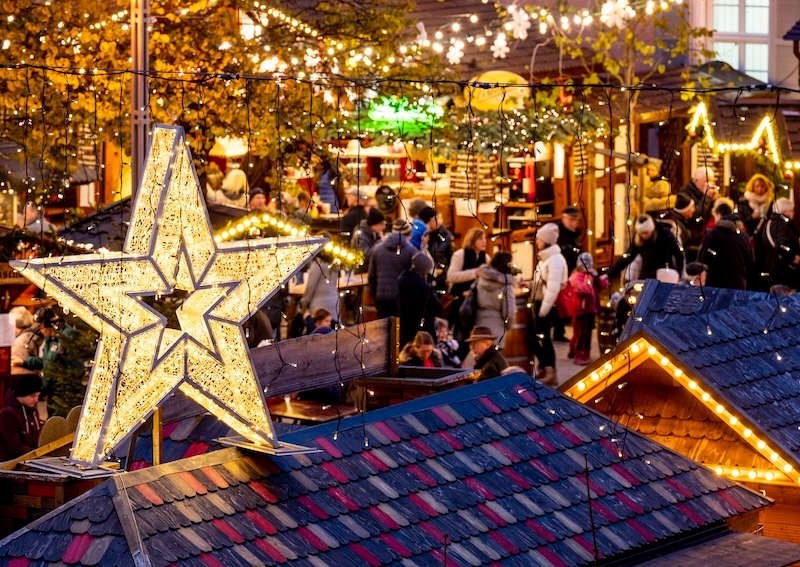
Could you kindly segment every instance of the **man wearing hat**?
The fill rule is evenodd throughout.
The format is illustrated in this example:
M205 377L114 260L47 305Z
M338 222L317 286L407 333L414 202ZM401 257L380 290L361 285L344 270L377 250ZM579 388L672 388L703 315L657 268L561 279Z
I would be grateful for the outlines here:
M576 266L578 256L581 252L579 221L579 211L577 207L569 206L563 210L561 219L558 224L558 236L557 243L566 262L568 274L572 273ZM560 315L554 320L553 340L561 342L567 341L565 334L565 326L570 317L562 317Z
M370 258L368 272L368 282L370 291L374 299L379 318L398 315L397 299L398 295L398 278L411 267L411 260L418 251L406 240L411 231L411 226L405 219L399 218L392 223L392 232L374 246Z
M350 238L361 221L367 218L368 211L366 206L368 198L363 188L356 186L351 186L346 193L349 207L347 211L341 219L340 226L340 231L343 237Z
M503 370L507 368L508 364L495 344L497 337L493 335L491 331L488 327L480 326L475 326L466 340L470 344L470 349L475 361L474 368L480 371L479 381L495 377L501 375Z
M41 427L37 409L38 399L43 387L41 378L36 374L21 374L18 378L13 390L13 396L8 396L5 406L0 411L0 461L5 461L17 457L34 449L38 446L38 440Z
M364 261L359 271L363 272L367 271L369 264L369 260L372 250L382 237L386 227L386 221L382 212L375 207L371 207L368 212L366 219L362 220L356 228L351 238L351 246L362 251L364 257Z

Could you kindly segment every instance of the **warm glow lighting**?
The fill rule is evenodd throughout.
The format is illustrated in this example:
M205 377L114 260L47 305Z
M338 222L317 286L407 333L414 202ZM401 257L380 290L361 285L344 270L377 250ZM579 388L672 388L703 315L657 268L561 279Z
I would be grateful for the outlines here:
M762 451L765 447L765 442L762 440L758 440L757 444L757 448Z
M784 465L783 470L787 474L791 472L793 468L792 465L787 463L788 464Z
M323 246L324 239L290 240L260 239L216 245L183 128L157 125L153 130L143 177L133 205L129 228L122 252L18 261L12 263L22 274L101 333L70 458L85 465L97 466L110 457L127 438L177 388L254 444L273 445L277 444L262 390L254 370L241 325ZM178 289L187 294L177 313L180 329L167 328L165 317L141 300L140 296L169 295Z
M752 435L752 431L748 428L746 428L743 432L743 436L746 438L748 438Z
M666 366L668 363L669 362L667 358L666 357L662 357L660 361L660 362L662 366Z
M731 416L729 421L732 426L737 424L738 423L738 419L734 416Z
M765 475L766 480L771 481L773 480L774 476L772 472L767 472Z
M586 388L586 386L584 382L582 381L578 383L578 388L580 391L584 391Z
M634 343L631 347L631 352L635 354L639 352L639 347L637 343Z
M717 413L721 413L724 411L724 407L722 405L718 404L715 409Z
M650 346L648 349L648 354L652 356L653 355L656 353L656 349L654 346Z
M773 452L770 457L771 460L774 461L778 459L779 457L779 455L775 452Z
M592 372L591 375L591 379L594 381L598 381L600 377L599 376L597 372Z
M709 401L710 397L710 395L706 392L704 392L701 397L703 398L701 399L705 402Z

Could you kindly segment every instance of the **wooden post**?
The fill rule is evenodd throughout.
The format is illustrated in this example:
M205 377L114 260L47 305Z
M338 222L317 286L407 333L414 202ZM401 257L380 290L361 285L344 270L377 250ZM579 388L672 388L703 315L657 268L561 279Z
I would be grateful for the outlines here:
M389 317L389 342L388 346L389 366L389 376L394 377L398 376L399 357L400 347L399 342L400 338L399 333L399 317Z
M162 431L161 408L157 407L154 411L152 418L152 432L153 454L153 466L161 465L163 440L162 439Z

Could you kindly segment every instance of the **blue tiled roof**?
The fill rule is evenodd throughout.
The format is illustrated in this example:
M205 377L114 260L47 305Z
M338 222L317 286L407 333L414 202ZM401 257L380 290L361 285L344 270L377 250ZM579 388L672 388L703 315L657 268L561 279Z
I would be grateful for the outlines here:
M251 564L306 566L333 565L442 565L446 553L448 565L582 565L595 560L589 511L592 507L598 557L609 559L716 526L732 516L764 506L768 500L621 426L522 374L513 374L353 417L336 424L327 424L284 435L283 440L322 449L314 454L270 458L230 448L115 477L51 514L45 521L0 542L0 565L28 555L38 565L62 563L109 565L130 564L130 552L125 536L137 533L152 565L238 566ZM624 434L623 453L616 442ZM589 505L585 467L588 460Z
M800 466L800 295L776 296L762 293L706 288L702 298L697 287L676 286L654 282L647 284L633 316L640 319L625 334L641 330L655 339L724 400L737 408L749 422L768 436L796 466Z

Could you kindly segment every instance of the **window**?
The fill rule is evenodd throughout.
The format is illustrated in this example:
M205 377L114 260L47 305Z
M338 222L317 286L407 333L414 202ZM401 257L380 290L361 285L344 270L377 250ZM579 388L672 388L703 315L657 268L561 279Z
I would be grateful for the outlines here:
M769 73L770 31L770 0L713 0L713 7L711 17L711 25L715 31L713 46L717 59L728 63L733 67L763 82L767 82Z

